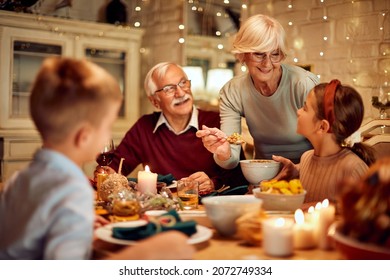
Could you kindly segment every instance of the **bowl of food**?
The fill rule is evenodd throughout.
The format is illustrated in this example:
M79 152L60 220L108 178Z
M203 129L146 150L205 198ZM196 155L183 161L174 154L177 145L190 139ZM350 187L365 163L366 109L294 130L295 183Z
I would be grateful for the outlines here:
M341 222L334 222L329 229L329 236L333 239L336 250L340 252L344 258L351 260L390 260L390 247L380 246L374 243L362 242L350 236L346 235L343 231L343 227Z
M256 198L262 199L262 205L264 210L269 211L289 211L293 212L297 209L301 207L304 201L306 193L298 179L288 181L284 180L277 181L273 180L261 183L259 188L253 189L253 193Z
M248 212L261 211L261 207L262 201L252 195L232 195L228 196L214 196L206 197L202 198L201 202L205 207L207 216L210 220L212 225L218 232L220 234L224 236L234 236L237 230L236 219Z
M280 163L273 160L263 159L254 159L250 160L240 160L240 165L244 176L249 183L255 185L259 184L263 180L267 180L271 179L275 177L279 171L280 167Z

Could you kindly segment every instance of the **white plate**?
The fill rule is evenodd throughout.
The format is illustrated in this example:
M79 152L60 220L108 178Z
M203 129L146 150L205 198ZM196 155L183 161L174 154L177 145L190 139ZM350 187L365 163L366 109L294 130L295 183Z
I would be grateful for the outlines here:
M119 239L112 237L112 228L117 226L124 227L130 227L134 226L135 227L143 225L147 222L145 221L139 220L137 221L133 221L121 223L115 223L104 226L99 228L95 230L95 236L100 239L110 243L118 244L123 245L134 245L139 241ZM195 244L203 242L211 238L212 234L212 230L206 227L199 225L196 226L197 232L190 236L188 240L188 244Z

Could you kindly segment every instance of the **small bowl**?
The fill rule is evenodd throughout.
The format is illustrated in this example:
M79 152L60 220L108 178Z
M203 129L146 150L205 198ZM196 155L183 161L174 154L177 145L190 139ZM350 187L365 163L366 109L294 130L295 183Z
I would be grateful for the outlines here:
M330 226L329 230L329 234L334 241L335 248L347 259L352 260L390 260L390 249L387 249L378 245L368 243L364 243L343 234L341 230L341 222L335 222Z
M290 195L261 192L260 188L253 189L253 193L256 198L262 199L263 203L262 204L263 209L267 211L289 211L293 212L297 209L301 207L304 201L306 193L306 190L303 191L303 193Z
M263 159L253 159L251 160L240 160L240 165L244 176L249 183L255 185L259 184L263 180L268 180L274 178L278 174L280 167L280 163L273 160Z
M234 236L236 232L237 228L236 223L235 224L237 218L248 212L256 211L260 211L261 207L262 201L252 195L232 195L230 196L214 196L206 197L202 198L201 202L205 207L207 215L210 220L212 225L221 235L226 236Z

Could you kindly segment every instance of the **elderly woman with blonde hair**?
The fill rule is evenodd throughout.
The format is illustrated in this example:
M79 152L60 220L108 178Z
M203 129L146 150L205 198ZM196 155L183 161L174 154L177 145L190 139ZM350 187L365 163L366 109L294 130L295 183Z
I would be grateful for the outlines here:
M296 111L303 106L306 97L309 92L319 81L316 75L300 67L282 63L287 55L287 51L285 31L279 22L273 18L260 14L251 17L244 22L237 34L233 46L233 52L240 63L245 64L248 72L233 78L220 90L220 107L221 129L204 127L197 133L197 137L202 137L205 147L214 154L215 161L222 167L229 169L238 165L241 146L228 143L226 136L235 132L241 134L241 118L245 118L251 135L254 141L254 158L271 158L275 154L291 159L295 162L299 162L300 157L304 151L311 149L310 143L301 135L297 134L296 129L297 118Z

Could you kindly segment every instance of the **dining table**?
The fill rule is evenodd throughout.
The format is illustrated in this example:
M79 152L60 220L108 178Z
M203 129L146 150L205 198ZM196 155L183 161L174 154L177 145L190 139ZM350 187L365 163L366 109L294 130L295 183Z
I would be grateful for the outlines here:
M294 249L292 255L285 257L276 257L265 254L262 244L257 245L252 245L247 243L243 240L236 236L230 237L226 237L219 234L213 227L210 222L203 226L205 226L212 231L212 236L208 239L192 245L197 249L192 259L199 260L273 260L277 259L282 260L338 260L343 259L343 255L332 247L326 250L318 248L306 249L299 250ZM93 244L94 254L94 259L101 259L129 245L123 245L114 243L95 237ZM203 205L199 205L197 211L203 211L205 209Z

